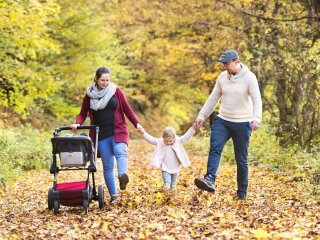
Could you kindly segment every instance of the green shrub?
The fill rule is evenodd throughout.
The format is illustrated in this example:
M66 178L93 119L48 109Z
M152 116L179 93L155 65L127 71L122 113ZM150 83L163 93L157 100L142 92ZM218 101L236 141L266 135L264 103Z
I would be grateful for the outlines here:
M21 127L16 129L6 130L0 129L0 147L1 151L0 158L0 162L1 166L0 171L0 184L3 184L9 181L13 181L23 174L23 172L30 170L37 170L45 168L48 168L51 160L51 148L50 137L48 133L42 133L37 130L32 129L28 127Z

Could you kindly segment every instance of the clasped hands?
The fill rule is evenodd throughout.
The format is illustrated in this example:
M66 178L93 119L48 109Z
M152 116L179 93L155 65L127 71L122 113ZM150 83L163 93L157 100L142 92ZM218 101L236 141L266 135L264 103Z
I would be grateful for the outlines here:
M195 119L197 120L192 124L193 128L197 129L198 130L200 129L203 124L204 120L199 119ZM253 131L257 130L260 126L260 123L254 120L251 123L250 121L250 126L252 130Z

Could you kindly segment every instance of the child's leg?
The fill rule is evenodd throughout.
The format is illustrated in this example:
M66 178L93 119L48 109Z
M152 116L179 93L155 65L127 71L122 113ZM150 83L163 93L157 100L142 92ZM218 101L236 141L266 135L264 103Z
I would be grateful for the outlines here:
M162 176L164 183L165 187L169 189L170 189L171 183L171 174L167 173L169 172L163 171L162 172Z
M176 189L176 185L178 177L178 173L174 173L176 174L171 174L171 183L170 188L172 189Z

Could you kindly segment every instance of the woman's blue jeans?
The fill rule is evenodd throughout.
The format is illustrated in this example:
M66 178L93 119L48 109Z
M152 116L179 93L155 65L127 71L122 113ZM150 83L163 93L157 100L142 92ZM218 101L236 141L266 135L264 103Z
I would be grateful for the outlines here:
M237 192L238 196L245 197L247 192L248 184L248 149L250 140L251 132L250 122L232 122L224 120L216 116L213 123L211 127L210 150L208 159L207 172L206 177L210 179L214 183L216 179L218 170L220 163L221 155L224 147L227 141L232 138L234 148L234 152L237 165L237 180L238 188Z
M114 174L114 165L115 167L114 156L117 163L118 174L118 178L125 173L127 173L128 167L127 148L127 144L123 142L116 143L113 136L102 140L98 142L98 147L103 163L103 170L105 182L107 186L110 196L117 194L116 185Z

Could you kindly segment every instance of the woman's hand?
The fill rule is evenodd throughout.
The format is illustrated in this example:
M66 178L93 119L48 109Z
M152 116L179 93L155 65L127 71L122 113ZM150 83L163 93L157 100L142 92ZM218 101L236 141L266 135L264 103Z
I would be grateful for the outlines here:
M76 131L78 126L80 126L80 124L71 124L70 126L74 132L75 131Z
M138 123L137 125L137 129L142 136L145 132L144 128Z

